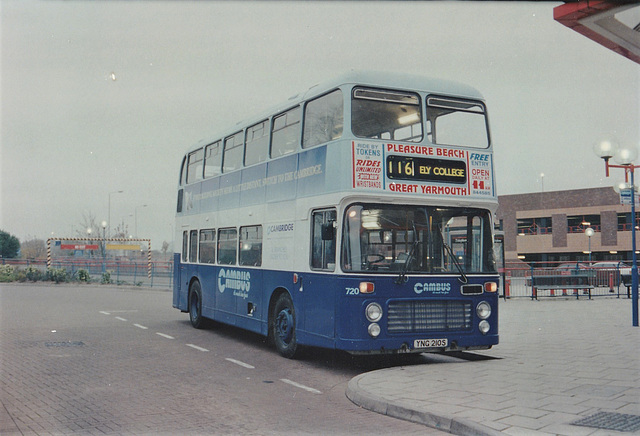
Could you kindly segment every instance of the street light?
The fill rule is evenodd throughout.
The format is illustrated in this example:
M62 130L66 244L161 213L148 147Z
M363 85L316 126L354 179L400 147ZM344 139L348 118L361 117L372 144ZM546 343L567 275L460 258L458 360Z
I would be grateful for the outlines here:
M106 254L106 239L105 232L106 234L107 221L102 220L101 224L103 232L103 236L101 245L102 257L103 261L102 262L102 272L104 273L106 270L105 264Z
M625 182L630 183L631 197L632 233L632 325L636 327L639 327L638 310L638 271L636 249L636 225L635 202L634 170L640 167L633 164L638 156L638 150L634 148L630 149L620 148L615 141L607 140L601 140L594 145L594 152L605 161L605 166L606 176L609 177L609 168L622 168L625 172ZM613 157L617 164L615 165L610 164L609 161Z
M594 234L595 232L592 227L588 227L585 231L585 234L588 238L588 248L589 260L589 264L591 264L592 259L591 242L591 238Z
M89 238L91 237L92 230L91 228L87 228L87 245L89 245L91 241L90 240ZM90 259L91 255L91 251L89 250L85 250L88 251L88 256ZM85 249L87 248L85 245Z
M108 197L108 224L109 228L108 229L108 234L110 238L111 236L110 226L111 224L111 195L114 194L119 193L123 193L122 189L117 191L115 191L109 192Z

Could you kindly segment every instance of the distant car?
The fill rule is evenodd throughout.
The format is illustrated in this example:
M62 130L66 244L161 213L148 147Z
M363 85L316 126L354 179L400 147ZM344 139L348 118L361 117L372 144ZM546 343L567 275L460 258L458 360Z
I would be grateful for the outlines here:
M611 286L609 285L618 286L621 282L622 276L631 276L631 267L628 265L620 261L600 261L592 264L589 268L596 271L596 286Z
M555 268L561 275L568 275L572 274L572 271L576 271L585 270L589 268L587 264L580 262L570 262L568 263L563 263L559 265Z
M600 269L611 269L620 270L621 273L626 274L631 274L631 267L623 262L621 261L602 261L591 264L591 268Z

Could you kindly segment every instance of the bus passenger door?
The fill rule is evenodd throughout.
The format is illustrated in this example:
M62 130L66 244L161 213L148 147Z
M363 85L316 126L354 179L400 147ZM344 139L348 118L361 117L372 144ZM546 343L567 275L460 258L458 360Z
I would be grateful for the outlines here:
M187 267L186 263L188 258L189 240L189 231L183 231L183 236L181 253L176 253L174 256L174 302L180 310L188 311L188 285L182 282L183 277L188 277L185 270Z
M337 214L335 209L325 209L312 212L311 245L310 265L312 273L305 275L302 284L304 288L305 324L304 329L310 333L319 335L329 338L333 338L335 334L336 294L335 266L336 258L336 220Z

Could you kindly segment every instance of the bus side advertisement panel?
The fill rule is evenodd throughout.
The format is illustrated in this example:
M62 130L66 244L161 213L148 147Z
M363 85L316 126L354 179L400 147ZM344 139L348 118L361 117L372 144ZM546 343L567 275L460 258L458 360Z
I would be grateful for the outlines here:
M326 155L326 146L311 149L299 155L298 169L293 176L297 181L298 187L298 195L302 197L307 196L316 195L325 192L325 177Z

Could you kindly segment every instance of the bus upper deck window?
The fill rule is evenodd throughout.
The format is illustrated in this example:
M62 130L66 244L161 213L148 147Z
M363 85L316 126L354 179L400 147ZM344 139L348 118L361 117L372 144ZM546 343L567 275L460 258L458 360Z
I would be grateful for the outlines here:
M188 184L203 179L203 150L202 148L188 154L187 170L186 183Z
M220 174L221 170L222 155L221 148L221 141L218 141L205 147L205 153L204 176L206 178L216 176Z
M443 97L429 96L427 100L426 110L429 129L428 136L429 141L439 145L464 146L478 148L487 148L490 142L485 107L481 101L466 100L450 97Z
M419 96L413 93L363 88L354 88L352 98L352 131L355 136L364 138L379 139L387 139L412 142L419 142L423 139L422 116Z
M284 113L274 117L272 125L271 150L271 157L274 158L295 152L298 149L300 141L300 134L301 108L298 106Z
M337 139L342 136L343 128L343 99L341 90L336 90L307 103L304 116L303 148L307 148Z
M240 169L242 166L244 150L243 148L244 138L243 132L239 132L226 138L224 142L223 161L223 174L234 170Z

